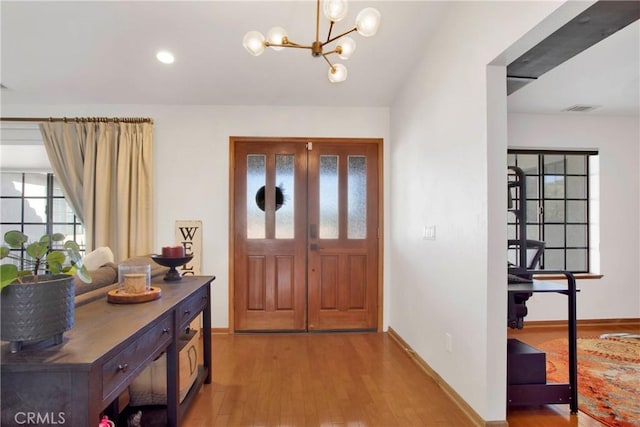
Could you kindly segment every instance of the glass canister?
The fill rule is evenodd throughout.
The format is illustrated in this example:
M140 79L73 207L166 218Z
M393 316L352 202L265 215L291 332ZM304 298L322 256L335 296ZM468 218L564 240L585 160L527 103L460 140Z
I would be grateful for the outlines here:
M118 277L120 291L127 294L141 294L150 291L150 265L148 264L133 265L125 264L119 264L119 273Z

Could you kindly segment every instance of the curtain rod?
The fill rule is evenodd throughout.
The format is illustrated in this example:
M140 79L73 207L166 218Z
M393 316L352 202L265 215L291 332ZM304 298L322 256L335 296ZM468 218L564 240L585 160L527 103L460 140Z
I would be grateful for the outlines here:
M77 117L73 118L61 117L35 118L15 117L0 117L0 121L27 122L109 122L140 123L148 123L153 124L153 118L129 117L114 118L102 117Z

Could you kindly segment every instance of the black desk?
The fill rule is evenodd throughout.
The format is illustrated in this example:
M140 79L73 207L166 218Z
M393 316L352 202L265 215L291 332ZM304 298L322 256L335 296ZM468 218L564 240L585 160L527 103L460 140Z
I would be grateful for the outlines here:
M555 293L567 295L568 329L569 384L528 384L508 385L507 394L507 400L510 405L569 404L571 413L578 413L577 366L577 332L576 309L576 295L577 291L575 278L571 273L564 271L537 270L528 272L537 275L564 275L567 279L566 284L547 281L534 280L530 283L524 283L508 284L508 293Z

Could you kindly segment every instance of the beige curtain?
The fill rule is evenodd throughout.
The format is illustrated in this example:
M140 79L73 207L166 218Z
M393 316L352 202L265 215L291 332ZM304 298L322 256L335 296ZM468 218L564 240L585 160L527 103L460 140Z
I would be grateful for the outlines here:
M152 150L153 128L151 123L95 122L77 122L45 122L40 125L45 147L57 180L76 213L85 225L87 252L103 245L111 248L117 261L136 255L153 253L153 154Z

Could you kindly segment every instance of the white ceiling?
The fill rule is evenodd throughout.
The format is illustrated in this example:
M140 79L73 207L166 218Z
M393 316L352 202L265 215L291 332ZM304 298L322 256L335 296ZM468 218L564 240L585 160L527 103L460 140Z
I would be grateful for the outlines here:
M390 106L399 86L421 56L420 42L428 39L451 3L432 1L351 1L348 17L334 29L334 34L350 29L360 8L371 6L381 10L382 23L378 34L370 39L354 35L358 48L349 61L343 61L350 72L345 83L331 84L326 77L328 65L320 58L313 58L308 50L287 49L279 52L268 50L260 57L250 56L242 46L242 38L247 31L255 29L264 33L272 26L280 25L287 29L291 40L301 44L310 44L315 34L315 1L116 1L96 2L62 1L40 2L3 0L1 4L1 60L2 104L42 104L192 104L227 105ZM510 111L557 112L575 104L589 103L603 106L590 114L639 114L639 35L637 22L509 96ZM169 66L159 63L154 55L158 49L169 49L176 55L176 62ZM321 21L320 39L326 38L327 26Z

